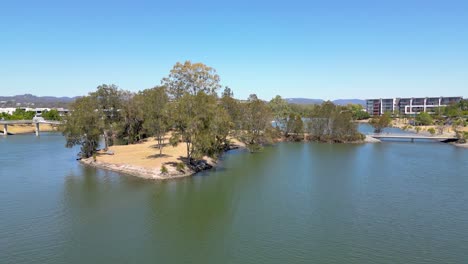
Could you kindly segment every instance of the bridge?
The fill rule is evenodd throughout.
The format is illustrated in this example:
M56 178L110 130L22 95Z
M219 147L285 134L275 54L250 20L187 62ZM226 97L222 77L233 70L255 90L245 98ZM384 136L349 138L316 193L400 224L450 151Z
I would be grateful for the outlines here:
M63 123L59 121L43 120L0 120L0 125L3 125L3 135L6 136L8 135L8 125L21 125L34 124L35 126L35 132L36 136L39 136L40 130L40 124L44 124L59 125Z
M427 135L410 133L406 134L388 133L375 133L373 134L366 134L369 136L378 139L410 139L413 143L415 139L430 140L436 140L442 142L450 142L455 141L458 139L454 136L438 135Z

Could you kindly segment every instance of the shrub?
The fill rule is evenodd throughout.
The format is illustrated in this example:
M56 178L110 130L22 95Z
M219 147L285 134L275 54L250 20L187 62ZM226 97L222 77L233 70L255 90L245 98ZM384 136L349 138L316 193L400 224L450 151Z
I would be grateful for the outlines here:
M166 174L168 173L168 170L166 166L164 165L162 165L160 170L161 174L165 175Z
M417 134L418 133L421 131L421 127L416 127L415 129Z
M94 162L98 161L97 160L97 154L95 153L93 153L92 157Z
M185 170L185 164L182 162L178 163L177 163L176 167L177 171L182 172L186 171Z
M436 132L434 128L429 128L428 131L431 135L434 135Z

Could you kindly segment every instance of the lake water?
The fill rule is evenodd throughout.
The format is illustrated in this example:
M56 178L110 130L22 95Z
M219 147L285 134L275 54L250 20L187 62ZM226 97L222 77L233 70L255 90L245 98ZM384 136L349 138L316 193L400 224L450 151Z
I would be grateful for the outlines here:
M0 138L0 263L282 263L354 263L358 264L399 263L468 263L468 150L439 143L388 142L377 144L350 144L282 143L256 154L234 151L225 155L219 168L185 179L162 182L155 182L81 166L74 159L78 150L64 148L64 139L60 134L43 134L39 138L28 134Z

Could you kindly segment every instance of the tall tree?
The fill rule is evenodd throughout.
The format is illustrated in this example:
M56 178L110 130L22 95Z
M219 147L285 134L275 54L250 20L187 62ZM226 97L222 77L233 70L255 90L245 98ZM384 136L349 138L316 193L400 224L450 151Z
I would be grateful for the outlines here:
M383 115L376 117L371 118L369 122L370 125L374 127L374 132L377 133L381 133L383 129L390 126L392 121L391 114L390 112L385 112Z
M170 120L168 103L169 101L165 88L166 87L154 87L154 88L145 90L139 94L143 99L144 127L150 134L156 138L159 150L159 154L162 155L162 153L164 142L164 138L170 127Z
M75 102L70 105L70 113L65 117L65 121L63 129L63 133L66 139L66 147L70 148L76 145L81 145L81 155L84 159L90 157L96 150L98 148L100 135L102 135L104 126L104 122L99 112L94 110L99 106L95 98L90 96L86 96L77 99Z
M223 92L220 100L220 104L222 107L227 113L232 123L232 128L237 131L241 128L241 115L239 101L233 98L234 94L230 88L226 87Z
M104 121L104 129L103 133L105 141L105 145L104 149L107 150L108 146L113 143L110 140L114 135L116 131L116 126L120 119L120 110L122 106L122 99L123 91L119 89L116 85L112 84L110 85L105 84L98 86L95 92L90 93L90 96L96 98L97 102L97 110L101 116Z
M209 95L200 90L196 95L186 93L178 100L173 103L173 110L174 126L175 130L172 134L171 141L172 145L176 145L181 141L185 143L188 163L192 163L193 159L199 159L206 155L211 156L216 156L220 149L220 144L227 135L229 120L226 111L217 105L217 101L215 95Z
M178 62L175 64L168 77L162 79L162 85L166 87L169 94L172 99L178 99L182 97L185 92L195 96L201 91L209 95L214 94L221 87L219 83L220 79L216 72L216 70L202 63L191 63L189 60L182 64Z
M271 110L275 122L275 126L281 130L284 134L284 136L287 136L289 131L288 132L287 126L288 118L291 112L291 107L290 109L289 105L286 100L284 100L281 96L277 95L276 97L271 100L268 104Z
M361 140L362 136L357 130L357 125L352 122L352 112L346 107L337 106L331 102L328 101L314 107L310 112L307 129L309 133L309 139L316 141L329 142L347 142Z
M270 109L265 102L261 100L254 94L252 94L246 103L242 104L242 129L240 133L239 139L248 147L251 152L261 149L262 145L272 142L272 125L271 127L272 114Z
M119 110L120 119L116 126L118 131L117 135L120 140L125 139L127 140L127 143L132 144L138 142L143 136L143 124L144 120L143 101L144 97L139 94L135 94L130 92L122 92L122 99L120 111Z

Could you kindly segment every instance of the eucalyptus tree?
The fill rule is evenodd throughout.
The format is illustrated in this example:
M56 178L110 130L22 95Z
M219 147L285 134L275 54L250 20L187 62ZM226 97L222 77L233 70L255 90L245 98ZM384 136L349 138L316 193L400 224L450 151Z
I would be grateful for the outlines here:
M224 91L222 93L220 101L220 106L226 111L229 116L232 123L231 126L235 133L239 130L240 130L242 121L240 104L238 100L237 100L233 97L234 95L232 91L229 87L225 87Z
M266 102L260 100L255 94L251 94L249 98L246 103L241 104L242 108L242 131L240 131L239 139L245 144L251 152L257 151L261 149L262 145L270 143L273 141L273 130L271 125L272 115L271 111Z
M169 99L165 89L165 87L153 87L155 88L143 90L137 97L142 99L142 107L144 119L143 125L146 130L150 135L155 137L158 145L159 150L159 154L162 155L162 151L164 144L164 138L170 128L171 120L169 110Z
M392 121L390 112L386 112L382 115L377 117L374 117L369 120L369 124L373 127L374 127L374 132L377 133L381 133L383 129L390 126Z
M97 102L97 110L104 122L104 128L103 132L105 145L104 149L107 150L108 146L112 144L111 139L115 134L116 132L117 125L121 118L120 111L122 104L122 98L124 91L120 90L117 86L113 84L109 85L103 84L99 86L95 92L90 93L90 96L95 98Z
M143 129L144 115L143 106L144 98L142 95L129 92L122 92L122 99L120 111L119 110L120 119L116 126L118 131L117 136L118 140L122 140L126 139L128 144L132 144L137 142L143 138L144 134Z
M197 95L201 91L209 95L215 94L217 90L221 87L220 83L220 77L216 74L216 70L202 63L194 63L187 61L183 64L178 62L175 64L168 77L161 79L162 86L165 86L171 99L180 99L186 92L193 96Z
M221 87L219 77L214 69L201 63L193 63L187 61L183 64L178 62L170 72L169 76L162 80L163 87L166 87L171 103L171 115L174 121L173 126L174 130L171 138L171 142L174 146L181 141L186 144L187 157L188 163L192 162L193 157L197 159L207 155L213 155L218 151L219 145L218 139L223 140L225 132L225 128L228 124L226 111L218 106L216 91Z
M275 126L281 130L284 134L284 136L287 136L289 131L287 126L289 115L290 115L292 111L287 101L282 98L281 96L277 95L276 97L271 100L268 104L270 108L273 115L273 118L275 122Z
M180 141L184 142L186 146L186 157L188 162L192 163L193 159L200 159L205 155L214 157L221 151L223 142L224 143L229 132L229 117L224 109L217 104L217 98L213 95L209 95L200 90L196 95L186 93L180 98L172 103L172 115L174 118L174 129L170 141L173 146L178 145Z
M357 130L357 125L352 122L353 118L353 113L346 107L338 106L329 101L327 101L313 108L308 119L307 131L310 139L314 141L333 142L344 142L357 141L362 139L362 135Z
M103 132L105 125L100 113L96 110L98 107L98 103L95 97L85 96L77 99L70 106L70 113L66 116L62 131L66 139L66 147L70 148L77 145L81 145L81 157L86 158L91 157L95 152L99 145L99 139Z

